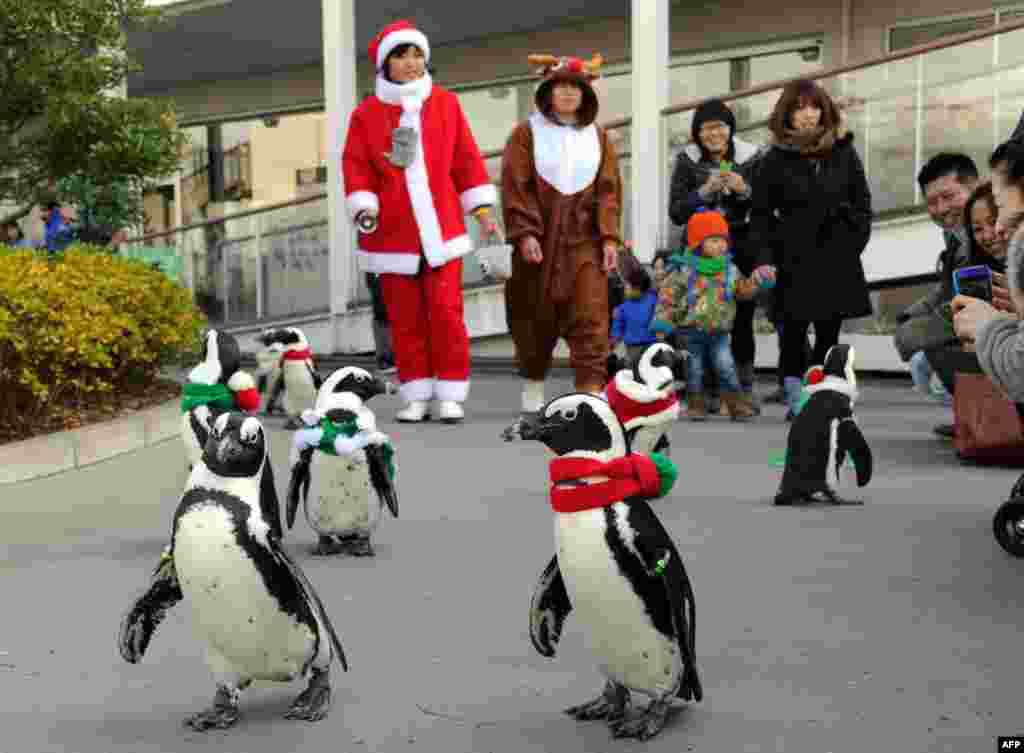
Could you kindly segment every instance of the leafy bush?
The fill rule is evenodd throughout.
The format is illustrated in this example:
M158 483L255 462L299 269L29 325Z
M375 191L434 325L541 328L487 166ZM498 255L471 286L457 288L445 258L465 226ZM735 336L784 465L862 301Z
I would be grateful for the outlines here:
M77 245L52 258L35 250L0 248L0 425L12 427L29 424L54 408L81 405L92 394L152 385L161 366L197 350L205 318L192 302L190 292L147 263L118 257L96 247Z

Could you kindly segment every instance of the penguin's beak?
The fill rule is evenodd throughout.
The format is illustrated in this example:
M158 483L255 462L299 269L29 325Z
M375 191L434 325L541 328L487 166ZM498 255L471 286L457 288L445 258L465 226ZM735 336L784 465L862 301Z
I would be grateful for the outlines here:
M381 395L385 395L394 394L397 390L391 382L376 376L371 383L370 397Z
M535 419L537 420L525 420L521 423L519 431L520 439L528 441L536 441L545 442L556 427L555 423L549 420Z

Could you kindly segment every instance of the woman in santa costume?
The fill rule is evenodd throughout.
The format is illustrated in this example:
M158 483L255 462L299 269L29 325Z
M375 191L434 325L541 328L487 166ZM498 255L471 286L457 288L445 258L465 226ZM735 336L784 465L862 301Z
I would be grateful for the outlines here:
M377 71L375 94L364 100L352 114L342 160L348 213L360 230L357 255L365 271L376 273L392 330L392 341L401 393L408 405L396 415L399 421L418 422L430 417L430 401L436 397L441 421L461 422L469 386L470 350L463 312L461 257L473 249L462 218L471 212L480 222L485 236L497 232L490 210L497 196L456 95L434 84L426 68L431 51L426 37L405 20L386 26L369 45L369 55Z
M513 130L504 152L502 167L502 202L507 240L519 250L513 256L512 277L506 284L506 313L523 382L522 418L532 417L545 403L544 383L559 336L568 342L577 390L600 395L605 385L609 350L608 274L615 269L620 239L622 184L616 152L604 130L595 125L599 101L590 82L598 76L602 57L595 55L590 61L532 54L528 62L539 66L543 80L535 94L536 112Z

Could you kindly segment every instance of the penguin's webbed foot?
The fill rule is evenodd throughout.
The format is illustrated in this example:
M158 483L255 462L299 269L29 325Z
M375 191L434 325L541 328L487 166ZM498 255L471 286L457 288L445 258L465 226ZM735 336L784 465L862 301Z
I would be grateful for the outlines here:
M375 556L375 551L369 538L365 538L359 537L344 543L344 551L351 556L362 557L371 557Z
M311 721L320 721L328 715L331 704L331 690L328 670L318 670L314 668L307 688L296 698L288 712L285 714L285 718L293 720Z
M641 740L648 740L658 735L665 726L671 706L671 701L667 699L652 701L642 715L617 725L612 730L612 737L617 738L635 738Z
M238 704L239 690L219 685L211 708L192 715L185 720L185 725L196 731L206 731L210 729L227 729L233 726L238 722L240 715Z
M345 553L348 551L345 542L340 541L330 536L320 535L316 546L312 549L311 553L315 556L331 556Z
M608 682L601 696L586 703L571 707L565 710L566 714L580 721L598 720L602 719L606 720L611 728L615 729L624 722L630 698L627 688Z

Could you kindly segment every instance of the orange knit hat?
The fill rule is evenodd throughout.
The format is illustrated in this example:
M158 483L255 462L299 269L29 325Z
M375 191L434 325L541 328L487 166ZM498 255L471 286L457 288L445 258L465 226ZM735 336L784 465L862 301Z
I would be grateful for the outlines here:
M710 237L719 236L728 238L730 234L728 224L723 216L717 211L697 211L690 219L687 225L687 240L689 248L696 249L702 246L703 242Z

